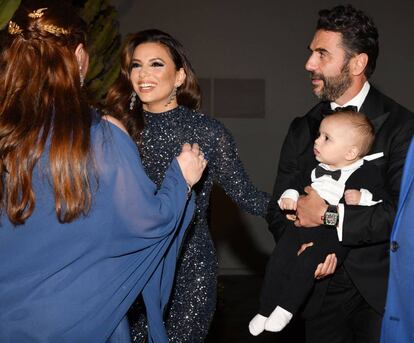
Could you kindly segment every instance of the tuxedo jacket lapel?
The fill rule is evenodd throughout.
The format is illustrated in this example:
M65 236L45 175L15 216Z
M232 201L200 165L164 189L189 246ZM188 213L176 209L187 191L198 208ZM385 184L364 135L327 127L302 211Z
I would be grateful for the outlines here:
M387 112L371 120L372 125L373 124L375 131L376 134L380 129L384 123L387 119L390 114L390 112Z
M385 110L384 102L383 101L383 97L375 88L371 86L368 94L360 110L360 112L364 113L371 121L375 129L375 134L379 131L384 123L387 119L391 112Z
M302 174L307 176L306 181L307 183L309 180L309 176L312 170L317 164L317 162L313 153L314 140L318 137L320 123L322 119L322 110L324 106L324 103L320 103L314 107L311 112L307 119L309 131L309 137L305 137L308 135L303 135L307 140L306 148L303 149L303 153L301 156L301 162L304 162L304 174Z
M313 109L307 119L308 119L308 123L310 132L310 136L312 141L312 144L318 136L319 128L321 122L323 118L322 112L325 107L330 107L329 103L325 102L321 102L316 106Z

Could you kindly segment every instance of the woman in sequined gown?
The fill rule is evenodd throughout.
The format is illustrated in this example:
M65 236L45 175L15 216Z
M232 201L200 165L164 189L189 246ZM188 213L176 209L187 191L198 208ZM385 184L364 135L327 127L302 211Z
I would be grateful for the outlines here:
M142 156L144 167L147 173L157 185L161 185L167 167L184 142L198 143L208 161L208 165L202 179L194 189L196 193L196 211L182 247L177 269L176 278L169 306L166 310L166 325L170 342L202 342L206 337L216 304L217 269L217 259L208 224L208 215L210 195L214 183L219 184L230 197L244 210L255 215L265 216L270 196L254 187L245 171L241 162L232 136L220 122L198 112L200 101L200 90L193 70L180 43L169 35L158 30L145 30L130 36L124 47L122 58L122 68L120 76L108 94L107 101L108 110L122 121L136 141ZM141 310L139 315L130 317L133 342L144 342L146 320Z

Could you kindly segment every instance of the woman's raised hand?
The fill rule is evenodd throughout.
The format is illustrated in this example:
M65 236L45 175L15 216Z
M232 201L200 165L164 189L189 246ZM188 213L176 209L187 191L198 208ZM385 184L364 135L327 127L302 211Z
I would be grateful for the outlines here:
M205 168L207 164L207 160L204 158L204 154L196 143L192 145L185 143L180 154L177 158L180 167L185 180L186 180L187 184L191 187L199 181Z

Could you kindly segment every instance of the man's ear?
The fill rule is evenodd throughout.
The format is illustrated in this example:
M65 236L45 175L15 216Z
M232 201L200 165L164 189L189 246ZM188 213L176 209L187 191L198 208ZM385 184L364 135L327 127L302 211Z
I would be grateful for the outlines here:
M366 53L362 53L352 57L350 65L350 70L352 74L356 76L364 73L368 63L368 56Z

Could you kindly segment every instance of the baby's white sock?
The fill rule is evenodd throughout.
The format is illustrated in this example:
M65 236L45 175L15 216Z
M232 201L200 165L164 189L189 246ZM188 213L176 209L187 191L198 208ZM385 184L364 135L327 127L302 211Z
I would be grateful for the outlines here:
M252 335L255 336L259 335L260 333L264 331L265 327L265 322L267 319L267 317L258 314L250 321L249 326L249 330Z
M264 327L266 331L277 332L281 331L285 326L289 323L293 316L293 314L287 311L278 305L273 312L270 315L265 322Z

